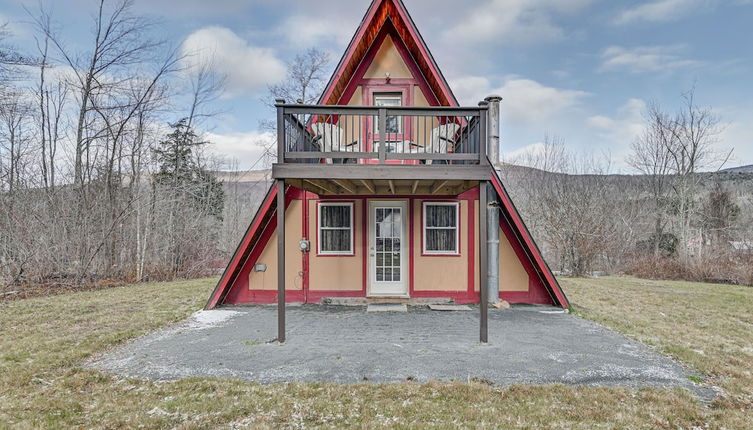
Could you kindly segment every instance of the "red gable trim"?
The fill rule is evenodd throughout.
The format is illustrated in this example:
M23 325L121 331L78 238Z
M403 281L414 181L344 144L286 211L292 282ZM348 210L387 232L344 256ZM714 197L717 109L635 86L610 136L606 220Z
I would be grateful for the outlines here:
M357 70L377 38L383 26L390 20L395 27L397 32L414 58L416 63L442 105L457 106L457 101L441 71L401 0L374 0L367 12L326 87L318 104L335 104L340 100L345 89L354 77Z
M262 203L224 272L205 307L207 310L212 309L222 302L222 298L226 295L241 269L245 263L253 248L258 240L257 236L261 233L264 219L276 202L277 187L274 183L268 191Z
M535 268L556 304L564 308L569 308L570 304L564 292L543 257L538 247L534 241L521 216L511 199L496 171L492 169L491 181L501 201L504 210L504 214L515 233L521 240L530 259Z

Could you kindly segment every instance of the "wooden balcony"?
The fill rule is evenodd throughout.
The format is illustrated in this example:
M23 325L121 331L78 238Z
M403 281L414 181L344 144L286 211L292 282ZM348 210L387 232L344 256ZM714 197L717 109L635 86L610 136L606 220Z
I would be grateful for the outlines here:
M403 181L468 181L489 180L489 167L486 150L488 107L483 103L476 107L393 107L312 105L286 104L278 101L278 163L273 166L273 176L277 179Z

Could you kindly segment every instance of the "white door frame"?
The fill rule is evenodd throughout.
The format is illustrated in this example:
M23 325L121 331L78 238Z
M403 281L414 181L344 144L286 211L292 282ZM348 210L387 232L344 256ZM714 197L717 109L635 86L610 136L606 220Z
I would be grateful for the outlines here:
M408 254L409 250L408 223L409 212L408 201L400 200L395 201L377 200L368 201L368 267L367 274L368 278L367 287L367 297L394 297L409 298L409 258ZM377 281L376 272L376 226L375 222L376 208L400 208L401 212L400 263L400 281L393 281L389 282L381 281Z

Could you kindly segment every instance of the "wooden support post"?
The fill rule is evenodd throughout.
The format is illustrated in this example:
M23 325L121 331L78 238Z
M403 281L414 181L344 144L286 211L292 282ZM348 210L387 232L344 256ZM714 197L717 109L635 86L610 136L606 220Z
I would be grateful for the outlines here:
M488 181L482 181L479 186L480 187L479 208L479 236L478 240L479 252L479 282L480 296L480 343L488 343L488 284L487 239L487 229Z
M284 109L285 99L276 99L277 119L277 140L278 150L277 163L282 164L285 162L285 153L287 150L286 144L285 123L285 114Z
M284 343L286 339L285 326L285 277L285 190L285 180L277 180L277 218L278 244L278 335L277 339L279 343Z

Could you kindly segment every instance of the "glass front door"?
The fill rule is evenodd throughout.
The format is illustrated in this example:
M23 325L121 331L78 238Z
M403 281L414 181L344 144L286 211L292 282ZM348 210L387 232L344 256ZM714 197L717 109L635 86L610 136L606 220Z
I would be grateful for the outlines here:
M370 202L370 229L369 252L370 259L369 296L398 296L403 297L408 295L407 279L406 230L406 202Z

